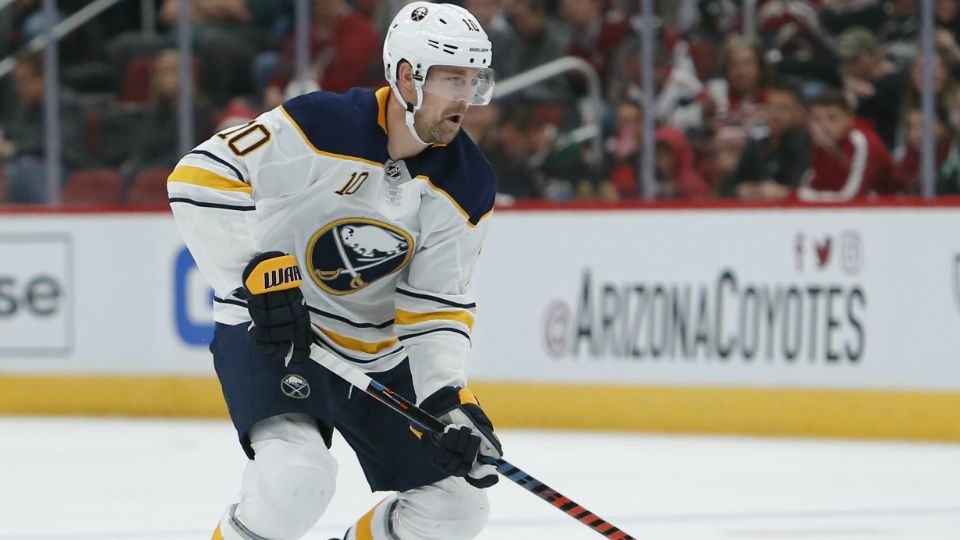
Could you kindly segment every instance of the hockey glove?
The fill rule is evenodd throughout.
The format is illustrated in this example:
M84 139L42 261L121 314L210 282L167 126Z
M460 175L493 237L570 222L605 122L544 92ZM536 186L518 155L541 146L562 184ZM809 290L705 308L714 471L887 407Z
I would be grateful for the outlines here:
M483 411L474 395L468 389L451 386L447 386L437 391L421 403L420 408L432 414L448 426L442 434L430 433L424 434L415 427L410 427L423 442L434 464L454 476L461 476L474 487L485 488L493 486L499 480L495 466L476 462L479 454L496 458L502 457L502 447L493 430L492 423Z
M243 272L243 286L236 291L236 295L245 300L253 323L250 331L258 342L290 346L285 359L297 363L309 357L312 331L309 314L300 287L302 281L301 272L294 257L278 251L260 253L249 262Z

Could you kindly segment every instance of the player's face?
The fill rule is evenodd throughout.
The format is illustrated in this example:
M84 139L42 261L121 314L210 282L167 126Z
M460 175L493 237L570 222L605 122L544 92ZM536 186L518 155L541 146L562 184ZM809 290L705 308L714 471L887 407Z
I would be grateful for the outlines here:
M482 70L441 66L434 66L429 72L424 85L423 104L415 116L414 126L420 138L427 143L447 144L454 139L462 125L466 111L470 104L476 102L476 82Z
M427 143L438 144L448 144L455 138L462 124L468 105L463 102L455 102L424 92L424 101L420 110L415 113L414 120L414 126L420 139Z

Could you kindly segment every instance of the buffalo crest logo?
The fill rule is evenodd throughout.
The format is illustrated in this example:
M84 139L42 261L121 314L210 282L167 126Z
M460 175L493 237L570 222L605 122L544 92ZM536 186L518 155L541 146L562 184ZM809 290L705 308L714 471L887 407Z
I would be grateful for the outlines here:
M427 15L428 11L426 7L419 7L411 12L411 19L415 21L419 21L424 19Z
M310 394L310 387L308 382L301 376L294 374L288 374L281 379L281 389L286 396L296 399L306 399Z
M413 239L406 231L375 220L360 218L347 218L330 223L315 233L308 243L306 260L311 277L319 287L330 294L339 295L349 294L362 289L373 282L398 271L406 265L413 253Z

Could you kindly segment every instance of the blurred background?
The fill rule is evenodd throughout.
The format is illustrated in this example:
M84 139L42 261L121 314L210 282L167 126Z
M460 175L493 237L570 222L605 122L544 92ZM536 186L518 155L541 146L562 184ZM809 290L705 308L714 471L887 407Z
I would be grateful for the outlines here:
M498 82L493 104L469 109L464 128L490 159L499 176L497 207L474 281L480 312L474 335L471 383L498 427L512 432L519 464L547 468L545 478L601 478L579 490L635 527L653 527L651 538L728 538L737 534L715 523L752 523L741 536L772 539L800 530L818 538L880 537L950 539L960 530L960 422L960 91L960 0L461 0L487 30ZM210 495L180 535L132 534L137 522L107 536L95 511L81 516L60 500L55 521L30 510L47 496L26 486L44 475L64 432L102 450L79 455L84 468L141 436L147 453L158 448L208 449L207 425L220 439L232 437L209 353L213 295L181 241L167 204L166 179L180 156L216 132L241 124L303 92L384 87L381 48L385 27L403 3L395 0L0 0L0 415L0 440L14 441L0 457L0 501L15 517L0 538L198 538L234 493ZM514 538L546 526L496 514L500 528L485 538ZM807 528L803 512L852 511L845 527ZM138 417L133 423L60 424L46 415ZM735 513L685 530L668 516ZM141 417L206 418L214 422L172 428ZM644 433L749 436L743 439L644 438ZM54 535L51 522L81 524L86 536ZM130 469L103 467L107 474L135 477L150 466L131 461ZM906 517L887 528L871 529L877 515ZM743 483L739 498L704 486ZM650 493L646 480L660 474L658 489L672 486L673 494ZM634 473L628 484L621 465L642 454ZM129 505L129 516L145 515L117 496L100 506ZM864 440L863 446L843 446L823 438ZM210 471L227 466L198 451ZM550 441L553 469L536 441ZM147 444L152 425L169 438ZM540 537L579 538L562 528ZM801 520L778 528L784 514ZM522 430L572 430L564 435ZM84 494L78 483L64 493Z
M800 190L808 173L817 173L813 186L843 200L871 197L956 194L960 189L955 134L959 127L956 75L960 69L960 9L954 0L679 0L658 2L603 0L468 0L463 5L477 15L491 38L499 84L495 105L473 110L466 127L500 172L501 201L594 201L608 203L636 200L819 200L824 197ZM56 1L0 0L0 130L0 201L6 204L164 204L164 178L182 153L215 132L246 121L301 92L320 89L339 92L354 86L375 88L384 84L380 49L385 26L401 3L390 0L206 0L184 3L174 0ZM836 119L835 132L854 127L866 137L868 167L856 189L847 185L845 171L813 157L839 144L813 111L815 99L832 97L848 102L847 118Z

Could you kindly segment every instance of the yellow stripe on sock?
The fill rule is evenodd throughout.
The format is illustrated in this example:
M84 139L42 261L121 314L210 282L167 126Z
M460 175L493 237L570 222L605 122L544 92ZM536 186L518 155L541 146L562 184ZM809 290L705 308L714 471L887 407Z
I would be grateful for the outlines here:
M377 508L384 502L380 500L373 508L360 518L357 523L355 532L356 534L356 540L374 540L372 528L372 521Z

